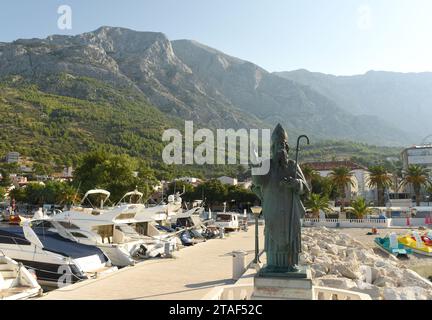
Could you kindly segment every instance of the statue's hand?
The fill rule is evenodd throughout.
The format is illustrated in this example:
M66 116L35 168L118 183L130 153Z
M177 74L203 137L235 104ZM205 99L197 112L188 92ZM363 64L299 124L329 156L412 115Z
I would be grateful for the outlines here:
M299 188L299 182L298 180L293 178L294 177L284 177L282 180L283 183L290 188L297 189Z

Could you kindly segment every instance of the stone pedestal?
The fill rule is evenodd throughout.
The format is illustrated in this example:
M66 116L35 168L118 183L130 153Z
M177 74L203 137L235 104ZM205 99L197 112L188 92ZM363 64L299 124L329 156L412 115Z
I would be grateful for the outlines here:
M276 274L266 274L258 273L254 279L254 291L251 298L253 300L313 300L313 295L312 282L310 269L304 269L304 276L301 276L297 273L291 277L288 273L280 275Z

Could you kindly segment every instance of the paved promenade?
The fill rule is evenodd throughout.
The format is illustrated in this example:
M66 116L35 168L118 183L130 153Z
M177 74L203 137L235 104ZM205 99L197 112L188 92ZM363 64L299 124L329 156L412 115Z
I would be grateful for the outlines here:
M133 267L128 267L97 279L86 281L53 291L45 295L41 299L137 299L161 299L165 300L176 299L200 299L215 286L232 284L232 258L231 253L234 249L247 251L246 264L254 259L254 226L250 226L248 232L241 231L230 235L224 239L215 239L190 247L184 248L176 252L174 259L160 259L144 261ZM260 244L261 250L263 245L263 226L260 226Z

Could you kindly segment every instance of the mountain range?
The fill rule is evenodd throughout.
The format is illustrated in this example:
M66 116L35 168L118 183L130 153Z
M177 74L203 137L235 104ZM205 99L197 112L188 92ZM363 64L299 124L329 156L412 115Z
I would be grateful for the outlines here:
M420 143L422 139L432 134L430 127L430 120L432 116L432 72L412 73L404 73L377 71L370 71L363 75L345 76L337 76L309 71L302 69L294 71L273 73L284 78L307 86L336 102L341 108L355 115L375 115L399 128L409 133L410 137L415 138L415 142Z
M50 129L51 139L44 139L43 128L39 133L41 142L48 143L68 133L70 148L75 152L88 149L100 143L126 150L132 147L134 156L160 152L162 130L171 127L181 128L183 120L194 120L198 127L219 128L272 128L279 122L287 129L291 142L300 134L307 134L316 141L325 139L358 141L375 145L400 146L416 142L427 133L428 104L432 101L432 93L428 89L432 83L431 74L418 75L372 72L362 76L342 77L313 73L303 70L289 72L271 73L253 63L236 58L192 40L169 40L164 34L155 32L140 32L118 27L102 27L94 31L74 36L55 35L42 39L21 39L8 43L0 43L0 116L23 120L10 122L9 131L23 139L15 139L12 144L4 134L0 147L5 149L20 146L22 140L34 139L34 125Z

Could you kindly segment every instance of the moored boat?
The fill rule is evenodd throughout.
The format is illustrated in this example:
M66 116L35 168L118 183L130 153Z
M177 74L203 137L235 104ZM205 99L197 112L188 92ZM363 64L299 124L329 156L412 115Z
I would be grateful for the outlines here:
M28 224L22 226L4 226L0 227L0 249L5 255L22 264L29 270L34 270L39 284L48 287L61 287L102 274L111 272L118 269L111 266L111 263L101 250L94 246L81 244L60 235L63 231L54 232L48 229L53 225L46 225L46 221L41 221L32 225Z
M399 258L409 258L408 254L412 254L412 250L409 248L405 248L404 245L399 243L397 239L397 237L395 233L391 233L391 234L386 236L382 238L377 236L374 240L375 244L382 250L393 255L394 255Z
M418 254L429 256L432 256L432 246L428 245L423 241L421 236L415 231L411 232L413 233L403 236L399 237L398 240L401 244L403 244L405 248L409 248L410 249L414 252Z
M228 231L237 231L240 229L239 222L239 214L235 213L227 212L219 212L216 214L215 225L220 228L223 228Z
M38 296L42 294L42 290L36 279L35 274L30 272L23 265L4 255L0 251L0 300L22 300Z
M169 254L176 249L177 242L175 236L163 235L154 227L154 213L153 208L146 208L144 204L138 203L143 194L136 191L127 193L117 205L109 207L105 206L111 192L100 189L94 189L87 192L79 206L74 206L68 210L43 219L48 222L57 222L79 243L97 246L108 256L113 264L120 267L131 265L146 259ZM100 199L98 206L92 204L89 197L93 195ZM138 202L131 202L130 197L138 198ZM154 208L157 210L165 210L162 206ZM85 201L90 202L90 207L84 205Z

